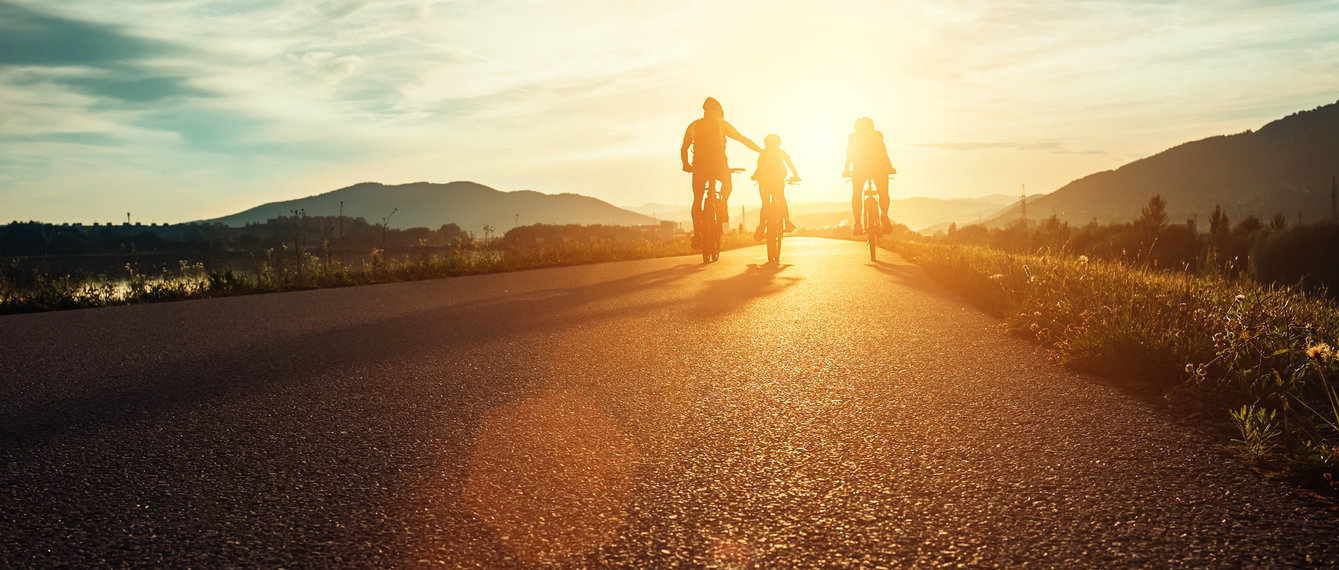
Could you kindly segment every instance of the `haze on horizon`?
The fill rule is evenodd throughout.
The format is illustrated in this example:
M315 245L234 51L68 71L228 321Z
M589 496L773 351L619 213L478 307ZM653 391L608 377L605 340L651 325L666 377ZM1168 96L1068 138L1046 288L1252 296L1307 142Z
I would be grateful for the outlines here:
M892 196L967 197L1053 190L1075 178L1117 166L1189 140L1253 129L1287 114L1334 102L1339 91L1339 0L1182 2L968 0L944 2L853 0L820 3L743 1L623 2L282 0L230 3L195 0L153 3L126 0L0 1L0 219L86 222L123 220L177 222L226 215L266 202L317 194L361 182L474 181L503 190L581 193L621 205L688 202L688 176L679 170L677 150L684 130L708 94L723 102L728 120L757 143L768 133L779 134L806 183L788 192L792 200L838 202L849 196L839 177L846 135L856 117L868 115L885 134L898 174ZM756 155L736 143L729 146L733 166L753 167Z

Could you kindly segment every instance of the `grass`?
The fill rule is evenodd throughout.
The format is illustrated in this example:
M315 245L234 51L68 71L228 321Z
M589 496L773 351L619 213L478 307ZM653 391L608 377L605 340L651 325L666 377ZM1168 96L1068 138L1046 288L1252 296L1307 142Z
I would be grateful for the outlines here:
M694 254L686 239L669 240L567 241L547 246L505 249L460 248L448 256L431 255L388 257L381 249L373 249L362 262L344 263L310 250L295 251L284 247L264 251L254 272L206 271L202 264L182 261L177 268L149 276L132 266L126 266L126 279L114 279L104 275L74 274L54 276L36 273L24 288L0 276L0 314L86 308L332 287L341 287L602 262ZM730 233L722 237L723 250L756 244L749 235Z
M1215 276L1156 271L1062 255L1018 255L985 248L898 241L892 247L972 302L1002 317L1004 329L1045 345L1056 360L1081 370L1097 373L1137 391L1157 390L1172 402L1237 412L1244 455L1263 464L1282 465L1285 472L1314 486L1327 484L1339 465L1334 448L1339 439L1339 391L1330 383L1339 368L1332 345L1339 339L1339 309L1320 296L1289 288Z

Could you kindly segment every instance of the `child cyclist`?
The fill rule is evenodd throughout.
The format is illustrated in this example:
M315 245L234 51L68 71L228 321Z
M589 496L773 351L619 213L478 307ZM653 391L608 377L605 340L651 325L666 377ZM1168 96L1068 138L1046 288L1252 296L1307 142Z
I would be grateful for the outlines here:
M793 175L788 181L797 183L800 179L788 154L780 148L781 140L777 134L769 134L764 139L764 147L760 152L755 173L752 177L758 183L760 195L765 208L771 196L781 209L781 215L785 222L784 232L790 232L796 229L790 219L784 192L787 180L786 178L787 166ZM769 214L760 211L760 222L754 234L756 240L763 240L765 217Z

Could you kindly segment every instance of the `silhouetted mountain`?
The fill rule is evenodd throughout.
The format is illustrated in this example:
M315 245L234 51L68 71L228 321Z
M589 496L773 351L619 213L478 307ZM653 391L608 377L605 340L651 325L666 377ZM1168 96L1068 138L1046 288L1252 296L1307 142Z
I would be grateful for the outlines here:
M1331 216L1330 192L1333 176L1339 173L1339 102L1272 121L1257 131L1214 137L1183 144L1112 170L1097 173L1078 179L1043 197L1028 200L1028 218L1034 222L1055 215L1072 224L1123 222L1135 220L1153 195L1161 195L1166 202L1169 222L1179 223L1198 215L1200 229L1206 229L1209 213L1220 204L1233 223L1251 214L1265 220L1280 212L1292 223L1300 215L1304 221L1314 221ZM1021 218L1016 203L990 219L986 225L1005 225Z
M305 198L269 203L228 216L202 221L240 227L248 223L262 223L271 218L291 215L294 210L301 210L310 216L334 216L339 214L342 200L344 217L364 217L368 222L377 223L390 215L388 226L394 228L426 227L433 229L452 222L467 231L481 232L485 225L495 227L499 234L517 225L546 224L584 224L641 225L654 223L650 217L622 209L595 198L573 194L550 195L527 190L503 192L472 182L455 182L440 184L422 182L390 186L368 182Z

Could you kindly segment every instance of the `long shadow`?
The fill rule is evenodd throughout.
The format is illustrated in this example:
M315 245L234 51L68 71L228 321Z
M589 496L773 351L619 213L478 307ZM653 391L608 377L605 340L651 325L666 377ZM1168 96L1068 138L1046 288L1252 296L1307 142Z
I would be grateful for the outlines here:
M932 295L939 298L960 302L968 302L964 297L937 282L918 266L906 264L894 264L879 260L866 264L880 272L893 278L900 284Z
M227 355L175 354L166 349L164 357L146 366L117 371L88 371L88 378L49 378L30 383L52 390L45 398L27 398L28 404L8 408L0 419L0 444L12 449L29 446L74 426L87 427L102 424L119 424L135 419L151 419L165 412L187 409L230 394L273 390L280 386L319 381L333 371L344 371L378 362L410 362L420 355L447 347L457 351L519 333L549 332L659 308L668 303L629 304L560 321L551 316L585 305L671 284L699 272L696 266L683 265L588 286L545 289L439 308L385 319L360 322L280 341L247 343ZM76 392L61 389L73 381L100 384ZM216 331L201 333L208 335L246 334L242 331ZM497 388L498 378L488 378L489 388ZM106 358L118 358L112 349ZM469 390L485 386L461 386Z
M221 562L260 564L259 555L245 548L256 537L277 544L298 537L309 547L297 554L293 564L319 566L337 558L352 566L392 566L400 563L396 544L362 548L366 536L400 536L405 529L381 514L421 492L423 483L447 488L444 496L454 502L484 413L517 400L532 390L546 355L525 343L620 316L665 309L677 301L610 303L613 308L581 312L576 309L676 283L699 272L698 267L683 265L587 286L549 288L344 325L275 342L252 342L225 356L175 353L165 346L158 360L128 369L90 370L79 378L38 378L34 384L48 393L21 406L0 402L0 458L14 493L0 504L0 520L29 516L34 523L10 538L33 547L61 542L62 531L82 535L81 545L94 552L120 545L119 562L202 555L206 551ZM450 533L475 537L478 548L499 548L476 519L451 515ZM158 532L164 539L150 543L126 539L108 519ZM160 511L126 511L121 503L152 499ZM185 527L221 530L209 539L179 532ZM205 337L246 334L234 329L200 332ZM81 394L69 395L60 385L83 382ZM492 567L507 566L505 555L494 552ZM115 347L88 347L115 359ZM433 361L453 367L438 374L430 372ZM412 371L379 375L377 371L402 369L412 363ZM215 312L179 309L172 316ZM308 303L313 297L298 294L293 300Z
M713 317L722 315L741 308L746 304L754 300L779 293L795 285L803 279L796 277L782 277L781 275L790 264L768 263L762 265L749 264L744 271L732 277L708 282L698 300L695 313L701 316Z

